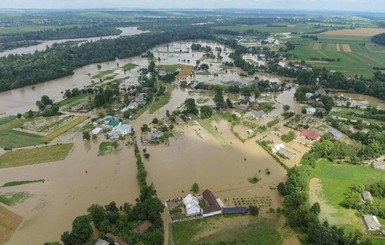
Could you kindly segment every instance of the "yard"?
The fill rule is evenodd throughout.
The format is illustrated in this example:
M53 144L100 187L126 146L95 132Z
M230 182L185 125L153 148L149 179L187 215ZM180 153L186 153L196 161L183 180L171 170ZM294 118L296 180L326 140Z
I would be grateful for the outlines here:
M321 160L317 165L313 172L312 177L313 178L310 184L310 193L318 192L317 197L310 195L310 199L321 203L321 216L326 216L331 224L339 224L365 231L366 229L362 220L355 210L349 209L350 210L344 208L339 205L344 198L344 193L353 185L358 183L366 185L385 179L385 171L373 169L373 168L361 166L340 164L331 163L325 160ZM320 184L318 187L313 184L315 179L320 179Z
M21 166L36 164L40 163L57 161L65 159L65 158L74 145L72 144L62 144L58 145L28 149L24 149L8 152L0 156L0 168L5 168Z
M3 119L0 123L0 147L7 148L11 148L37 145L45 143L40 136L24 132L17 131L12 129L21 127L27 120L23 119L18 119L13 117Z
M272 245L283 244L283 239L281 235L277 230L277 223L272 219L257 218L245 215L247 216L231 216L227 217L221 216L176 223L170 224L170 239L173 241L169 244L179 245L190 244L237 244Z

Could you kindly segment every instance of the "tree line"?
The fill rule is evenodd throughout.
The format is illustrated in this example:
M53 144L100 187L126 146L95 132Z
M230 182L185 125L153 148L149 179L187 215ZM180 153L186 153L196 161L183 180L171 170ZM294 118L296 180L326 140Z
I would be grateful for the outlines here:
M377 44L385 46L385 33L381 33L381 34L376 35L372 37L371 36L371 41Z

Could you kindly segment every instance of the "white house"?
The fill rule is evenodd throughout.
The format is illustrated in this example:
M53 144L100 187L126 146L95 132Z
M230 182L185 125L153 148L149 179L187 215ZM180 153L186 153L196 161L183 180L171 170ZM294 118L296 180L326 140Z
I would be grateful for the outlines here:
M379 230L381 229L381 225L378 220L376 216L370 215L364 215L364 220L369 231Z
M124 124L120 125L116 127L116 131L121 135L126 135L131 133L132 131L132 126L127 124Z
M188 216L196 215L201 213L201 209L199 205L199 199L194 196L190 194L189 194L183 199L183 203L185 207L187 217Z
M278 152L280 149L285 148L284 144L278 144L274 146L273 151L274 152Z
M312 107L308 107L307 109L306 107L306 114L309 115L314 115L316 111L316 109Z

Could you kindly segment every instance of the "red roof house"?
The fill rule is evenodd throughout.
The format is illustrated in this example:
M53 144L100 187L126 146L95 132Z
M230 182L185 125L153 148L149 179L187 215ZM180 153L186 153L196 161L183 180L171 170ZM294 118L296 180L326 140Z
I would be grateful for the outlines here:
M321 137L322 136L312 131L308 130L306 130L306 129L301 131L300 136L302 136L309 140L316 141L320 139Z
M210 190L206 189L202 194L203 198L207 205L207 207L205 207L202 209L203 213L203 216L206 217L215 215L220 214L222 213L222 209L216 199L212 192Z

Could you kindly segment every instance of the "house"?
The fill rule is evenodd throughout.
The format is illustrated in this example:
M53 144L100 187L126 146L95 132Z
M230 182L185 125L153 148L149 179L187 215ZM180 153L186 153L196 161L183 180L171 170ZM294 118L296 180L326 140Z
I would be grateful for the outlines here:
M103 120L104 120L104 123L106 127L110 128L114 128L121 124L121 122L115 119L110 116L106 116Z
M134 102L130 102L130 103L127 107L127 109L137 109L139 106L137 102L133 101Z
M94 244L95 245L109 245L109 242L106 241L102 239L98 238Z
M368 230L370 231L379 230L381 229L381 225L378 220L376 216L370 215L364 215L364 220Z
M316 141L320 139L322 137L319 134L312 131L310 130L306 130L306 129L301 131L300 136L301 136L307 139L312 141Z
M97 127L91 131L91 134L96 135L98 135L103 129L99 127Z
M152 225L153 224L149 221L147 220L143 222L135 229L135 231L136 233L140 235L141 235L148 231L148 230Z
M368 202L373 202L373 198L370 192L368 191L363 191L362 193L362 197L365 202L370 201Z
M132 126L127 124L123 124L116 127L116 132L121 135L126 135L131 133L132 131Z
M179 124L177 125L184 124L185 123L183 119L182 119L178 116L176 116L175 119L175 123Z
M190 194L189 194L183 199L183 203L185 207L186 213L187 216L191 216L200 214L201 213L201 209L199 205L199 199L194 196Z
M248 212L248 208L246 207L230 207L228 208L223 208L223 213L224 215L239 214L247 214Z
M121 238L110 233L108 233L107 232L106 237L112 239L115 244L116 245L128 245L128 243L124 242Z
M290 160L294 159L296 156L296 154L290 151L285 148L280 148L278 151L279 154L282 155Z
M107 137L112 140L115 140L119 138L119 134L115 131L113 130L107 133Z
M203 217L207 217L217 215L222 213L222 210L218 202L213 194L210 190L207 189L202 193L203 199L206 202L207 206L202 209L202 213Z
M155 139L159 139L163 137L164 135L165 134L161 131L155 130L157 131L152 132L152 138Z
M278 152L281 148L285 148L284 144L278 144L274 146L273 151L274 152Z
M258 119L264 116L265 116L265 112L263 110L259 110L261 111L254 112L253 115L256 119Z
M309 92L305 94L306 98L309 99L313 97L314 95L315 94Z
M334 138L334 139L338 140L341 139L342 135L342 133L335 129L331 129L329 132Z
M316 113L316 109L312 107L308 107L307 109L306 107L306 114L309 115L314 115Z
M248 135L250 135L250 136L255 134L255 131L251 129L247 130Z

